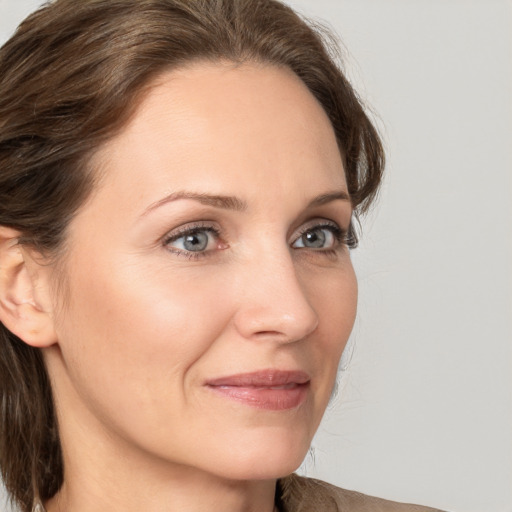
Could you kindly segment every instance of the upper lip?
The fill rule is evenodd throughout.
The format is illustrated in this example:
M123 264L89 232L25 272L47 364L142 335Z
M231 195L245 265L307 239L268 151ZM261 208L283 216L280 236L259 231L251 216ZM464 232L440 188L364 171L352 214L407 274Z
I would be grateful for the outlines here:
M306 372L298 370L265 369L247 373L243 373L227 376L212 379L207 381L205 385L212 386L252 387L269 387L282 386L290 384L305 384L310 381L310 377Z

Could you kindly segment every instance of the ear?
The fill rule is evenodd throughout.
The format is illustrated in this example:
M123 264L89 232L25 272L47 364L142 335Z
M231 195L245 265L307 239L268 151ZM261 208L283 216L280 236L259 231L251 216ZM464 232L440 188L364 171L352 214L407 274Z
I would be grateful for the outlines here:
M41 260L36 258L36 254L25 248L18 243L21 233L13 229L0 225L0 320L3 325L19 338L29 345L41 348L53 345L56 341L49 284L50 269L46 266L41 264Z

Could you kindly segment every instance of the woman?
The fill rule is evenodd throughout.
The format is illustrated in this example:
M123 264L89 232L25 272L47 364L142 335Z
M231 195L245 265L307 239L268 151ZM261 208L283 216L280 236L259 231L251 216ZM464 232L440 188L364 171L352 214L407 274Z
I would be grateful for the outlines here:
M22 511L164 510L283 511L332 510L426 510L380 500L291 475L304 458L331 394L340 357L354 321L358 289L347 249L356 242L351 218L367 210L378 189L384 161L381 143L349 84L333 61L320 36L288 8L272 0L86 0L56 0L27 19L0 52L0 299L2 388L1 469L7 488Z

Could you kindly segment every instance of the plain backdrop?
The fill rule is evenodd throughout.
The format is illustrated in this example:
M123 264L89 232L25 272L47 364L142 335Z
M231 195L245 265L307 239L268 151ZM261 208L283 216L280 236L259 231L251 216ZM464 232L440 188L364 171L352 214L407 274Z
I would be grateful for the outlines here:
M360 283L359 317L340 374L339 390L314 441L314 451L300 471L348 488L395 500L425 504L456 512L512 512L512 199L512 1L501 0L289 0L290 4L309 16L328 23L341 36L345 69L363 98L371 107L385 141L388 157L387 175L378 206L363 222L363 240L353 256ZM41 3L37 0L0 0L0 41L5 41L19 21Z

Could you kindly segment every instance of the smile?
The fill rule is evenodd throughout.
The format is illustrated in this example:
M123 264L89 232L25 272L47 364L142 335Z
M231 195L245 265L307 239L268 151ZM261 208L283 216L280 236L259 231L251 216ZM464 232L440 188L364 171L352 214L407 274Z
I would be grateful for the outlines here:
M310 385L310 378L305 372L299 371L264 370L256 372L234 375L211 380L206 383L207 387L217 394L253 407L275 411L292 409L298 407L306 400Z

